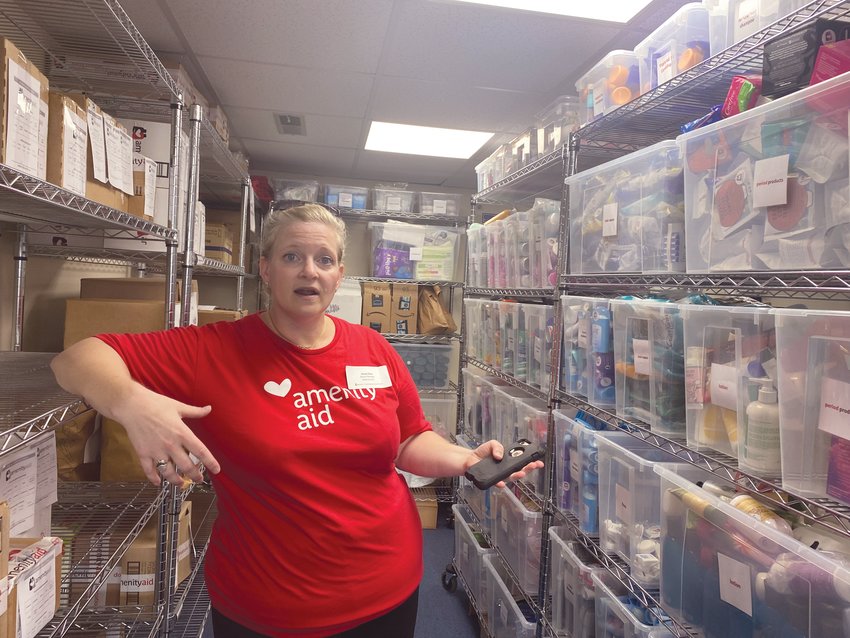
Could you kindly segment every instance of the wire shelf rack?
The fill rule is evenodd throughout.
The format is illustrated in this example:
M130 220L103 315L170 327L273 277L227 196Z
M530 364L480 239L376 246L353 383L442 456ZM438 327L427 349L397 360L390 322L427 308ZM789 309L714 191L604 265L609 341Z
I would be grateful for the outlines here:
M548 393L534 386L532 386L500 371L493 367L477 359L471 357L465 356L465 361L470 364L484 371L489 375L497 377L522 390L533 397L548 401Z
M338 216L348 221L385 221L389 219L398 220L403 220L421 225L439 225L456 227L465 224L465 219L457 216L445 215L429 215L411 212L366 210L343 208L324 205Z
M346 279L362 282L387 283L394 284L413 284L420 285L439 286L452 288L459 287L463 287L464 283L460 281L433 280L400 279L390 278L386 278L359 276L347 276Z
M445 345L462 341L462 336L458 334L436 335L408 334L394 333L381 333L386 339L392 342L396 342Z
M507 297L514 298L542 300L555 300L557 291L553 288L510 289L466 287L464 293L470 296L479 296L495 298L502 298Z
M539 158L520 169L512 173L493 185L482 190L472 197L475 204L514 202L536 196L560 199L564 172L564 163L567 152L567 146L565 145L548 154Z
M0 455L4 455L21 447L41 435L54 429L61 424L88 410L88 406L77 397L62 390L57 384L48 365L54 355L49 353L31 353L5 352L0 354Z

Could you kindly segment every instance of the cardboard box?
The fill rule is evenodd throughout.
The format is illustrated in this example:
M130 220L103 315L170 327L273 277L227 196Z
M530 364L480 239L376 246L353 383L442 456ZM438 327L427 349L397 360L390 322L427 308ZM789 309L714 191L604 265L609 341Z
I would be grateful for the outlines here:
M0 76L0 156L0 162L22 172L44 179L46 175L49 99L49 84L44 76L11 41L5 38L0 38L3 60ZM9 110L10 96L13 104L22 101L27 105L25 109L17 108Z
M228 120L221 106L213 105L207 111L207 116L208 120L213 127L219 134L226 146L229 142L229 125Z
M22 594L17 585L26 586L29 610L36 609L38 613L32 619L33 624L40 628L47 624L59 609L63 541L57 537L45 537L40 539L34 538L13 538L10 542L13 555L10 559L9 572L9 584L6 631L10 637L17 635L18 616L17 612L18 602Z
M431 487L424 487L420 488L412 488L411 492L415 500L423 529L435 529L437 521L438 503L435 489Z
M845 39L841 41L830 44L823 45L819 48L812 73L810 85L813 85L849 71L850 71L850 40Z
M247 313L242 310L233 310L214 308L216 309L199 309L198 314L198 326L201 326L222 321L235 321L244 317Z
M80 299L121 300L164 301L166 297L166 281L164 277L147 277L143 278L84 278L80 280ZM191 285L192 292L190 302L190 324L197 325L198 307L198 280L192 280ZM178 279L176 289L177 306L175 312L179 315L182 302L182 280Z
M83 94L69 94L68 97L77 103L86 113L88 145L86 164L86 180L85 197L106 206L123 211L128 210L128 195L117 189L109 183L105 141L105 132L104 113L96 103Z
M361 324L372 328L383 333L390 332L391 310L391 291L389 283L381 283L363 282L362 287L363 303Z
M417 284L392 284L390 326L390 332L402 334L418 334L418 296L419 288Z
M781 34L766 43L763 50L762 95L772 99L784 96L809 85L819 48L823 44L850 39L850 23L837 20L817 19L798 28Z
M204 253L206 257L218 260L228 264L233 264L233 242L231 233L225 224L207 222L205 227L204 242Z
M165 329L165 301L118 300L100 299L67 299L66 308L63 348L65 348L85 338L103 333L139 333Z
M121 561L121 578L118 605L154 605L154 585L160 561L157 547L159 520L155 518L149 522L127 550ZM192 567L192 542L191 521L192 503L188 499L182 503L179 515L177 546L177 572L175 588L190 575Z
M241 249L241 212L237 210L232 210L213 208L206 208L206 224L221 224L228 230L231 241L232 259L230 263L239 264ZM246 261L246 269L249 263Z
M86 161L88 150L88 136L87 115L85 109L65 94L50 91L49 104L47 158L46 177L48 181L60 187L82 196L86 195Z
M134 153L133 160L133 193L128 202L128 212L136 216L150 220L154 220L157 172L157 162L139 153Z

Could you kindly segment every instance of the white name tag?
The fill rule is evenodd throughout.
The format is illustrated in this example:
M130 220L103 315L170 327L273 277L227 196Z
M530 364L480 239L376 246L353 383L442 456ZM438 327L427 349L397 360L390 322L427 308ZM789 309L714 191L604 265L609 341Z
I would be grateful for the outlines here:
M369 366L346 366L346 375L347 385L349 389L380 388L392 387L392 384L387 367L384 365L375 367Z

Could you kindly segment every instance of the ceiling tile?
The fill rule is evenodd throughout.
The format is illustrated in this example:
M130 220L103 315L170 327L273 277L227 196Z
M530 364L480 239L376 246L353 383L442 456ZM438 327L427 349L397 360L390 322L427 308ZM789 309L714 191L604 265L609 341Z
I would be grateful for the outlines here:
M465 165L466 160L440 158L368 151L361 151L358 156L355 167L351 174L352 178L394 182L411 182L421 184L441 185L447 177Z
M573 73L576 66L583 63L589 50L594 50L617 33L618 28L614 25L519 11L507 11L460 3L414 0L398 0L398 27L389 37L381 69L387 75L433 80L460 80L476 86L518 90L546 92Z
M311 114L305 116L306 136L280 135L275 123L275 111L232 107L226 107L225 112L229 119L231 130L243 140L259 140L283 142L294 144L306 144L320 146L331 146L354 149L363 145L361 141L363 121L359 118L334 117Z
M371 73L376 70L394 0L248 0L168 0L168 4L196 54L241 60L273 63L312 68ZM234 29L245 36L234 38Z
M239 62L215 58L203 57L199 62L210 82L214 86L223 105L305 114L310 113L334 116L361 117L365 114L373 81L371 76L333 71L318 73L308 70L268 64Z
M172 27L169 18L156 1L152 0L121 0L120 4L149 45L157 52L184 53L185 48L176 30Z
M344 177L349 175L355 158L356 151L352 149L344 149L292 144L254 140L248 140L245 144L251 160L251 166L258 169L305 175L328 176L337 176Z
M516 132L521 128L532 123L535 113L541 111L549 102L543 94L480 88L465 83L421 80L395 77L379 77L376 82L370 113L373 120L453 128L499 132Z

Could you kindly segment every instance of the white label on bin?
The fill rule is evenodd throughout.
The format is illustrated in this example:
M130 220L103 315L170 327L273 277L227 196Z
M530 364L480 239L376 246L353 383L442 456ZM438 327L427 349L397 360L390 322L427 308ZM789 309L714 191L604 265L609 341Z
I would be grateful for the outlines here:
M751 571L748 565L718 552L718 566L720 586L720 599L752 617Z
M618 231L618 205L617 202L606 204L603 207L603 237L609 237L616 236Z
M759 10L759 0L745 0L738 4L735 22L735 26L734 41L737 42L748 36L757 30L758 26Z
M607 100L608 82L606 77L597 82L592 86L593 104L593 116L596 117L604 115L607 108Z
M383 365L381 366L346 366L346 373L347 387L350 389L372 389L387 388L393 386L388 371L387 366Z
M670 50L656 58L656 70L657 84L659 85L664 83L673 79L674 75L674 68L673 51Z
M650 344L649 340L632 339L633 352L633 356L636 374L651 375Z
M850 441L850 384L834 379L822 377L821 397L818 428L823 431Z
M584 320L580 320L579 324L578 335L578 347L585 349L589 347L588 321Z
M347 193L341 192L338 196L338 206L343 207L351 208L353 201L353 197L352 193Z
M447 215L447 200L442 200L435 199L433 202L433 215Z
M786 154L778 156L755 161L754 172L753 205L755 208L768 206L786 205L788 193L787 177L790 156Z
M711 368L710 393L711 397L711 404L734 411L738 411L738 371L735 366L712 363Z
M632 508L630 491L625 487L619 484L615 485L615 497L616 501L615 510L616 515L619 520L625 523L631 523L631 510Z
M419 246L417 247L411 247L409 251L409 259L412 261L423 261L423 247Z
M386 210L392 212L397 212L401 211L402 200L400 196L387 196L385 202Z

